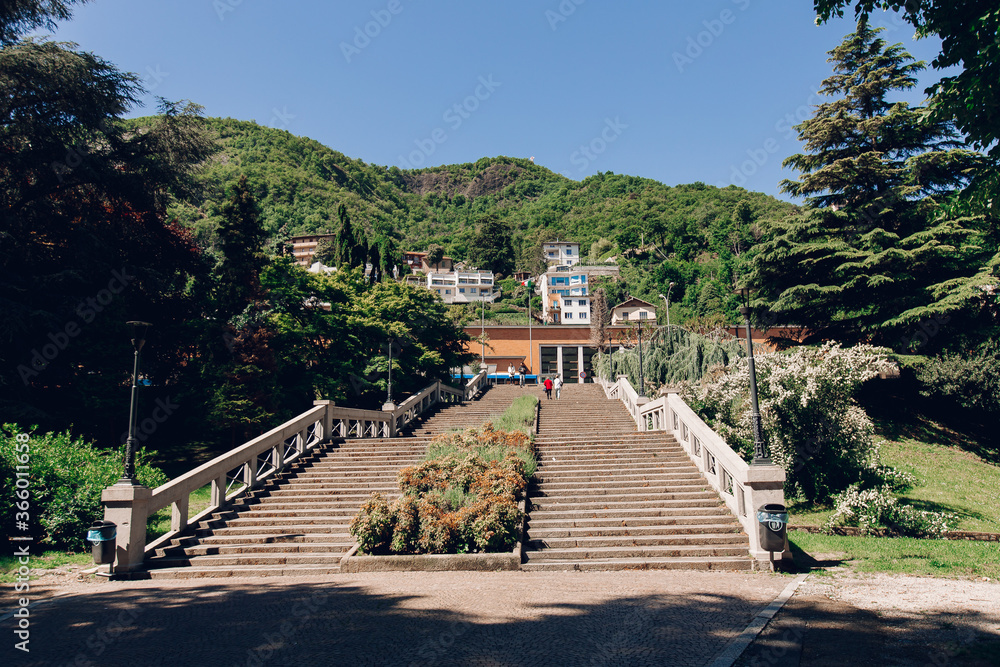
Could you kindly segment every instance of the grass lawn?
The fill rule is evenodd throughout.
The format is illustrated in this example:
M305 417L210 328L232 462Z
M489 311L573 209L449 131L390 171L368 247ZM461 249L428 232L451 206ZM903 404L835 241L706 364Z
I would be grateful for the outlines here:
M897 494L901 501L923 510L944 511L957 516L949 525L949 529L1000 533L1000 452L996 434L987 426L949 418L950 423L927 416L926 410L932 407L914 395L906 395L906 386L884 383L871 383L859 399L875 423L877 436L885 440L881 449L883 462L914 475L917 480L912 489ZM954 540L837 536L790 531L789 538L797 565L804 569L842 566L861 572L887 572L940 576L968 576L1000 578L1000 543ZM790 524L820 526L833 512L832 506L788 501Z
M38 555L32 554L28 567L35 569L52 569L66 565L77 565L82 568L87 568L93 566L93 559L90 551L77 553L57 551L48 551ZM21 566L16 556L0 556L0 583L15 583L17 570Z
M171 506L167 505L152 516L147 526L147 541L151 541L165 534L170 530L172 513ZM208 507L211 501L211 483L189 494L188 519L192 518Z
M1000 578L1000 543L957 540L933 540L906 538L855 537L807 533L803 531L789 531L789 539L796 563L803 570L840 566L862 572L886 572L904 574L936 576L966 576Z
M885 440L882 449L882 462L914 475L918 480L912 489L897 494L901 501L923 510L943 511L956 515L956 519L948 524L950 529L989 532L1000 532L1000 505L995 501L1000 495L1000 458L994 436L979 425L971 425L965 432L931 418L915 407L912 398L887 394L875 399L870 393L862 403L875 423L877 436ZM812 504L788 500L791 524L820 526L833 512L832 506Z

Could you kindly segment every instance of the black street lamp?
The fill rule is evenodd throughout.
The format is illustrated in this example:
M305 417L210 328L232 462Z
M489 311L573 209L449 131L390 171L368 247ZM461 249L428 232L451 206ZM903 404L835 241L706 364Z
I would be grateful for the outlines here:
M392 364L393 340L390 336L388 340L388 368L387 391L387 396L386 405L393 405L392 394Z
M134 350L134 365L132 379L129 426L125 452L123 477L116 484L135 486L139 485L135 472L135 454L136 450L135 427L137 412L137 383L140 353L145 342L146 330L152 325L148 322L136 321L127 321L132 330L131 340Z
M754 438L754 457L751 465L772 465L762 431L762 421L759 407L754 357L751 332L750 312L750 289L746 287L740 287L734 292L739 295L741 305L738 311L745 317L745 323L749 364L751 401L753 410L752 423Z

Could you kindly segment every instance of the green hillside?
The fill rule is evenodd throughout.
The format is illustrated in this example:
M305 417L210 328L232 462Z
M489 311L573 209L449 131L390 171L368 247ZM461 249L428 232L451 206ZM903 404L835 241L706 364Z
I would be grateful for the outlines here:
M409 170L369 164L346 156L315 141L245 121L206 118L207 126L217 135L221 150L207 162L200 176L201 191L172 205L170 213L191 229L202 246L213 249L220 208L228 189L245 173L262 207L267 229L275 241L297 234L337 230L336 207L343 202L352 220L361 222L369 236L392 236L402 249L424 250L431 242L441 244L449 256L466 258L477 221L491 214L510 224L518 269L539 270L541 263L540 243L556 237L579 242L584 255L598 239L607 239L602 257L626 254L627 289L639 296L653 296L671 279L679 283L673 294L686 317L718 311L718 299L727 294L738 257L757 240L761 221L787 215L794 207L771 197L732 186L720 189L700 183L670 187L651 179L605 173L576 182L524 159L499 156L464 164Z

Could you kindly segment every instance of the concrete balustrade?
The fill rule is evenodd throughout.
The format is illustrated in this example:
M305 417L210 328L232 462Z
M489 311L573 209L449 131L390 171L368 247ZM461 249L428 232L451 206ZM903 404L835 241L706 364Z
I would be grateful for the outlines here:
M381 411L340 407L327 400L316 401L314 407L279 426L153 490L145 487L119 484L103 489L102 500L105 506L104 518L118 525L114 573L122 574L141 569L145 555L169 542L190 525L196 523L221 510L234 499L256 488L285 469L287 465L335 439L394 437L409 424L438 403L461 403L479 394L487 386L486 373L484 369L463 388L455 388L440 382L433 383L397 406L388 403ZM171 530L151 543L146 544L146 523L149 516L171 505ZM190 494L211 483L211 501L207 508L194 517L188 518Z
M757 508L770 503L784 504L783 486L785 479L785 471L778 465L750 465L716 433L673 390L654 400L640 397L624 375L613 382L600 378L595 378L609 398L622 400L641 431L666 431L672 433L704 476L708 484L717 492L740 522L750 539L750 555L758 561L770 561L770 553L760 548L756 512ZM786 551L775 558L789 559L793 556L786 542Z

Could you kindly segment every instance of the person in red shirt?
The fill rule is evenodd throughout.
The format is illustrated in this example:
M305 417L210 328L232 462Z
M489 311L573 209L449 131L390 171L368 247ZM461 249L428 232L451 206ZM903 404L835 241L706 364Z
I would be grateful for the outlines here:
M551 393L553 385L551 378L546 378L544 381L544 388L547 399L551 399Z

